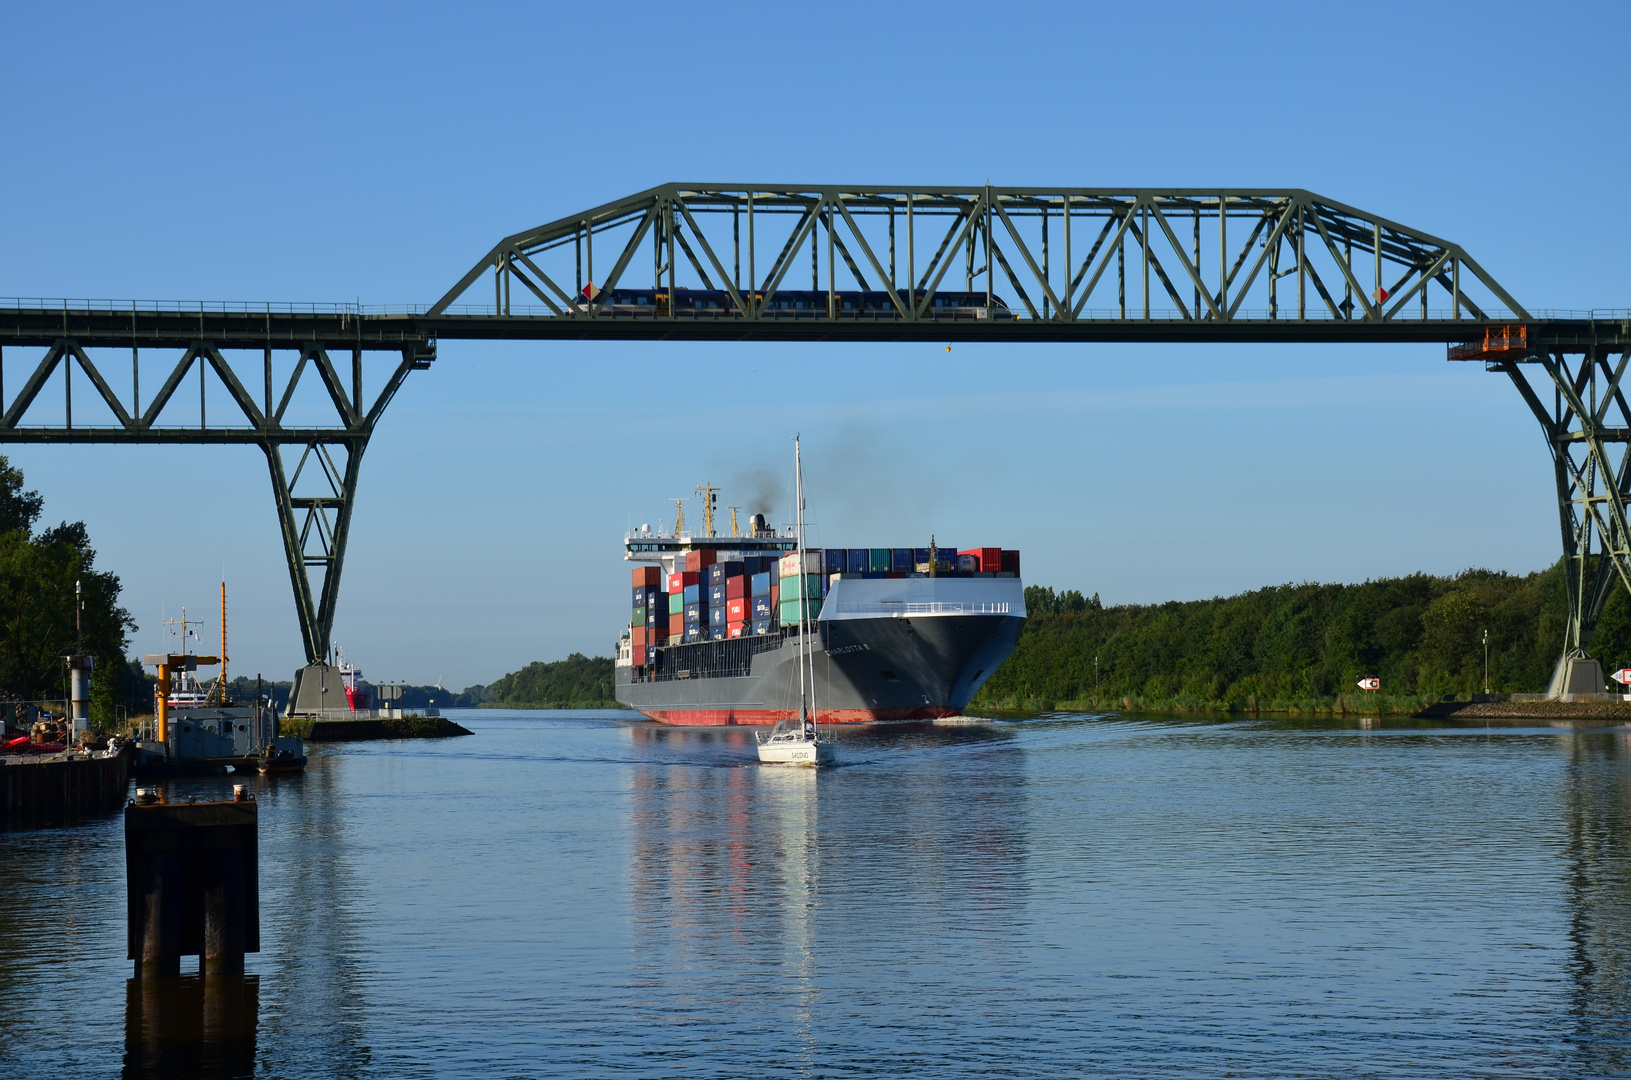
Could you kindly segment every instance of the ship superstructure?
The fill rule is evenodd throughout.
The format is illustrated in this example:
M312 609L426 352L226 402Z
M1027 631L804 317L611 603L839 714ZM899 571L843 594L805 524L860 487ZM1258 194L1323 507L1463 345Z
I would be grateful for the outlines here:
M619 701L662 723L699 725L773 724L798 714L799 601L804 598L810 611L813 681L823 723L923 720L957 715L1013 650L1026 615L1018 551L930 545L918 548L831 548L799 550L790 530L776 531L756 513L742 535L716 536L712 519L718 492L704 487L704 526L696 536L686 532L681 513L672 532L643 526L625 536L625 559L642 564L632 570L633 608L630 629L618 642L615 692Z

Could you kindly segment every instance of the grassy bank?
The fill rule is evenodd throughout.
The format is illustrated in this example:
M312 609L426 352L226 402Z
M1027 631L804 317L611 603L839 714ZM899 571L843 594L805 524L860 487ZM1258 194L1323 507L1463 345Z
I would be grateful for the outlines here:
M1315 699L1295 700L1277 699L1261 702L1251 698L1232 702L1206 702L1188 698L1151 698L1140 695L1070 699L1042 698L993 700L983 693L967 708L970 713L1034 715L1049 712L1101 712L1198 713L1240 715L1280 714L1291 715L1409 716L1417 713L1439 699L1417 695L1356 694Z
M367 731L371 734L355 736L362 738L402 739L407 738L439 738L471 735L471 731L445 717L426 717L414 714L399 718L358 720L342 719L319 721L309 717L281 718L279 726L280 735L310 739L315 724L321 722L333 727L354 726L358 732Z

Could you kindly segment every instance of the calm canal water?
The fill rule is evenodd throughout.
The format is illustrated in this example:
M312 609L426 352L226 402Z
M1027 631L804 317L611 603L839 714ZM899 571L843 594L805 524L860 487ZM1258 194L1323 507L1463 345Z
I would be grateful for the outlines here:
M228 1002L200 1005L197 979L187 979L166 1020L138 1007L124 954L123 830L118 815L61 830L0 834L0 1076L134 1076L155 1059L167 1070L264 1077L573 1076L1597 1076L1631 1071L1631 731L1486 728L1080 717L839 732L843 767L820 773L758 768L748 731L655 728L620 713L478 713L460 715L474 738L321 748L305 778L252 781L260 803L262 949ZM165 1022L196 1033L201 1006L222 1044L156 1052ZM229 793L232 777L176 783L171 797Z

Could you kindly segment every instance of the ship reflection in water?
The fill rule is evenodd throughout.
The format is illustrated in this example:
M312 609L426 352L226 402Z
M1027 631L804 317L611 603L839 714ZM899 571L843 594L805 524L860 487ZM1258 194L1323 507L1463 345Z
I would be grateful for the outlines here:
M259 999L259 975L210 975L126 980L124 1077L128 1080L171 1080L178 1077L195 1077L210 1080L252 1076L255 1071Z
M869 1013L869 1024L912 1026L922 1020L916 986L935 997L946 979L970 978L973 997L1001 998L1005 981L1021 978L1021 930L1028 893L1024 836L1028 826L1025 756L1007 727L906 724L826 729L838 744L841 766L824 770L759 766L752 731L635 725L628 730L631 742L661 747L668 762L633 769L631 888L636 964L650 1000L746 1037L774 1028L781 1068L817 1069L831 1054L831 1006L842 1000ZM892 956L893 989L857 979L850 958ZM727 767L673 768L674 759L721 762Z
M261 816L261 949L240 981L128 982L122 829L118 815L46 831L0 832L0 1077L212 1076L390 1078L406 1076L1272 1076L1569 1077L1631 1074L1631 732L1357 721L1052 717L1019 723L839 727L840 766L814 771L759 766L751 729L666 728L619 714L486 712L461 714L474 737L324 748L297 781L252 777ZM174 781L170 798L219 797L224 777Z

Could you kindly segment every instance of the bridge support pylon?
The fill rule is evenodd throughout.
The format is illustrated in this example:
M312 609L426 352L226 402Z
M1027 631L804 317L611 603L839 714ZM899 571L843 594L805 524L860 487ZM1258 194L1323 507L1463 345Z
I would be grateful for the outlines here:
M193 444L259 446L267 458L306 663L322 661L329 651L361 461L376 424L410 371L428 369L436 355L436 339L398 319L382 319L377 327L364 328L355 312L342 306L330 312L265 313L203 310L196 313L168 310L117 312L97 310L71 313L85 324L86 337L48 336L37 330L20 335L25 345L45 348L22 385L8 400L5 393L4 365L0 363L0 443ZM371 353L395 360L377 393L364 396L364 356ZM292 371L275 394L273 352L294 355ZM159 369L158 389L143 397L142 356ZM179 390L195 372L198 384L196 423ZM63 393L60 411L43 402L43 392L60 371ZM113 388L122 378L115 366L129 350L129 393ZM323 389L295 403L304 377L310 373ZM301 416L318 415L318 424L292 424L291 404ZM77 425L73 393L76 371L83 387ZM211 391L231 404L208 408ZM350 352L350 372L335 359ZM314 589L313 571L322 574Z
M1631 406L1627 403L1625 379L1631 354L1625 347L1584 344L1558 349L1532 348L1521 326L1498 341L1487 337L1475 353L1469 346L1451 348L1452 359L1485 359L1487 370L1507 373L1539 422L1553 460L1568 609L1560 657L1548 688L1548 697L1604 692L1603 670L1589 651L1599 618L1616 582L1631 591L1631 532L1626 507L1631 498Z

